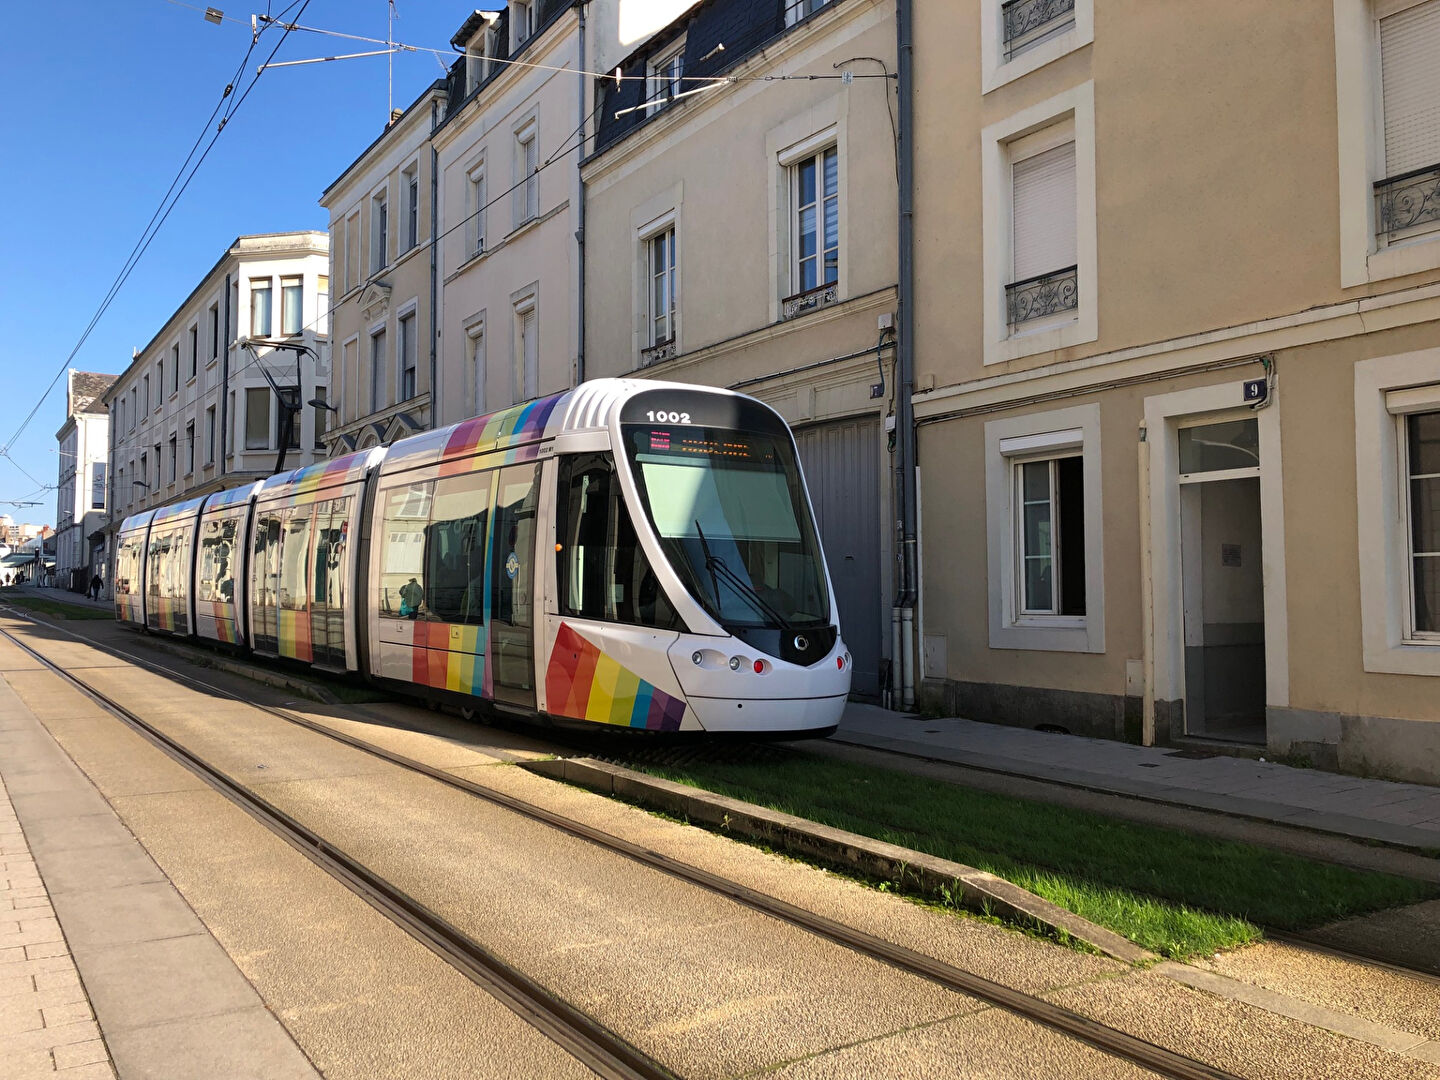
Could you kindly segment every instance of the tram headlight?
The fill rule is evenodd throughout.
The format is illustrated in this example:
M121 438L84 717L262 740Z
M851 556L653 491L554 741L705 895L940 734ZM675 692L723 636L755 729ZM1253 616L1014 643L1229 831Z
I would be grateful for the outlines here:
M742 657L737 655L731 657L729 660L729 666L732 671L738 671L744 662Z

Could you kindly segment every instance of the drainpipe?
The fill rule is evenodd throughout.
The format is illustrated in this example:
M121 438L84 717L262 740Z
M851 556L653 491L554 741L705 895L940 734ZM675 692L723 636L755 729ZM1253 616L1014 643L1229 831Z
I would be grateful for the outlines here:
M226 433L228 429L228 391L230 343L227 341L221 355L220 432L219 476L223 477L226 473ZM231 294L232 288L231 275L227 273L224 283L224 336L228 338L231 318Z
M586 277L585 254L585 213L586 187L579 170L585 157L586 137L586 112L588 79L582 77L577 79L578 95L577 115L581 133L577 156L576 176L577 180L576 242L577 246L577 311L575 384L585 382L585 289ZM586 50L586 4L578 4L578 66L583 70L588 69Z
M1143 420L1139 427L1138 447L1139 483L1139 509L1141 542L1140 559L1142 616L1142 657L1144 682L1142 704L1141 745L1155 746L1154 637L1154 603L1153 599L1150 480L1150 448L1147 425Z
M438 213L438 154L433 145L433 132L437 125L439 102L432 100L431 181L431 223L430 266L430 315L431 321L429 367L429 386L430 394L429 425L432 430L439 426L438 408L439 398L437 383L438 356L437 347L439 319L438 304L438 270L439 266Z
M916 432L913 413L914 363L914 199L913 26L913 0L897 0L897 41L899 160L899 272L898 285L899 301L897 434L896 473L895 481L900 551L900 580L895 603L895 619L900 625L901 708L912 711L915 704L915 665L914 618L918 592L916 489Z

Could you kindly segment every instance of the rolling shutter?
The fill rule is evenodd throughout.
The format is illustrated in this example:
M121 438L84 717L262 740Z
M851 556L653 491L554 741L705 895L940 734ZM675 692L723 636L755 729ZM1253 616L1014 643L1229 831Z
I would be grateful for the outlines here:
M1380 20L1386 178L1440 163L1440 0L1430 0Z
M1075 145L1073 141L1014 163L1012 170L1013 196L1013 281L1019 281L1076 265L1076 182Z

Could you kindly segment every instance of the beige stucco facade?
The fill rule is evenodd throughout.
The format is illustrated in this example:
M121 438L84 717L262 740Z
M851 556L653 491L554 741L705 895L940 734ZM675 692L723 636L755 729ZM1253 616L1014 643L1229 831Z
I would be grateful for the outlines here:
M916 408L921 499L923 675L931 706L983 719L1164 743L1187 736L1244 741L1345 769L1433 781L1440 779L1440 643L1413 618L1403 467L1396 464L1408 417L1427 411L1426 387L1440 388L1440 231L1379 234L1374 183L1385 179L1377 20L1406 5L1324 0L1286 5L1075 3L1072 26L1005 64L998 0L916 6ZM1006 303L1021 237L1013 215L1024 197L1015 169L1046 137L1073 148L1074 307L1026 326ZM1083 527L1052 496L1043 541L1029 539L1024 464L1081 459L1066 499L1084 504ZM1027 614L1052 587L1083 536L1085 595L1066 612ZM1242 428L1250 461L1208 473L1181 457ZM1219 697L1249 681L1260 695L1253 723L1227 727L1215 719Z
M436 364L435 301L433 158L430 137L445 102L443 81L429 86L323 194L320 203L329 213L331 263L330 278L336 289L331 312L336 410L326 437L333 454L378 445L432 426L432 373Z
M891 593L890 456L885 449L884 418L893 407L893 327L896 304L897 201L895 139L891 118L895 48L894 4L885 0L837 0L761 42L722 73L736 81L677 99L616 129L609 122L628 103L611 98L581 173L586 187L585 366L587 377L635 375L741 389L774 405L795 428L841 602L842 631L855 649L860 692L878 695L882 665L891 654L889 597ZM805 291L798 275L797 171L814 161L818 190L833 159L837 262L834 281ZM649 44L613 62L627 74L653 68L655 58L683 49L688 63L714 46L705 33L720 35L728 0L716 0L655 33ZM673 316L656 310L655 277L670 269ZM861 579L864 595L851 599L844 590ZM811 75L822 78L764 81L767 76ZM842 80L844 69L877 77Z

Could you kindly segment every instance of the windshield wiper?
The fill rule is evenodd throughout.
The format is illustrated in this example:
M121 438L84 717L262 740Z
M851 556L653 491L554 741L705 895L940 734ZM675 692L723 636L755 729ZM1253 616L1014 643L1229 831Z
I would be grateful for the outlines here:
M794 629L789 621L758 593L753 585L729 568L720 557L713 555L697 518L695 524L705 557L705 565L710 574L717 604L720 605L718 580L724 580L741 599L746 601L757 611L773 620L786 630Z

